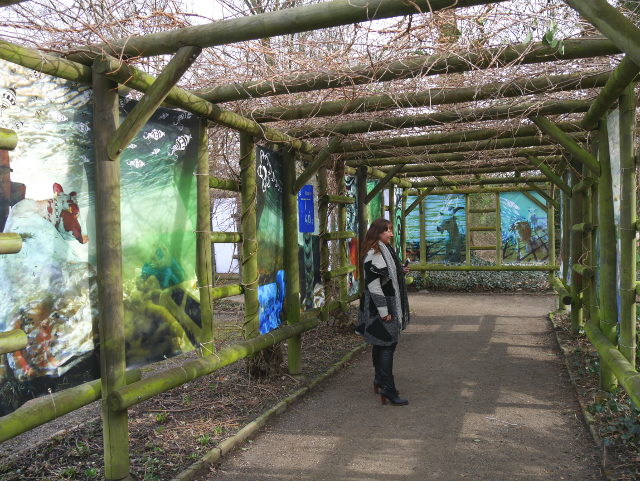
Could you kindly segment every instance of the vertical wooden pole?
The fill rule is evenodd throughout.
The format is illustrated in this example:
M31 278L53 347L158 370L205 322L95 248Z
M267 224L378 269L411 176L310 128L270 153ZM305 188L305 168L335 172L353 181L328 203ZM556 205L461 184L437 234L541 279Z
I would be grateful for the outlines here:
M400 258L404 261L406 258L406 218L405 214L407 199L407 191L404 187L402 190L401 203L401 222L400 241L400 245L401 249Z
M102 408L105 478L109 480L120 480L129 478L128 411L112 411L106 401L111 392L125 385L125 371L126 367L122 271L121 224L120 197L120 162L109 160L107 152L107 146L119 122L117 85L93 70L94 111L94 147L96 167L96 231L97 271L100 314L99 319L100 363L102 386Z
M582 277L583 303L582 301L584 322L588 322L592 319L592 314L596 311L595 300L593 296L594 277ZM593 270L594 266L593 261L593 252L591 251L592 243L592 235L591 230L585 229L582 233L581 238L582 244L581 248L582 252L582 263ZM583 193L583 211L582 222L586 224L593 224L593 213L592 209L593 205L592 193L591 188L586 188ZM582 172L584 181L588 181L591 173L583 164Z
M348 288L347 275L339 277L339 299L341 310L346 313L348 309L347 299L348 297ZM337 191L338 195L344 195L346 188L344 184L344 170L345 165L344 160L337 160L335 168ZM339 249L339 253L340 267L346 267L349 263L349 259L347 253L347 239L342 239L338 241ZM347 208L345 204L338 204L338 231L346 231L347 214L346 210Z
M496 238L496 260L495 262L498 266L502 264L502 239L501 216L500 193L495 193L495 216ZM469 234L469 227L467 227L467 231Z
M365 201L367 193L367 166L359 166L357 170L357 210L358 224L359 248L363 245L366 233L369 227L368 223L367 208ZM360 295L362 294L364 289L363 266L363 258L358 251L358 274Z
M548 201L547 214L547 226L549 234L548 245L548 264L552 265L556 265L556 254L555 241L556 237L555 228L555 209L552 202ZM550 185L549 195L553 200L555 191L554 185ZM559 299L557 308L562 309L566 306ZM556 276L556 271L549 271L549 279Z
M571 294L572 298L571 309L571 322L573 331L577 332L582 328L583 324L582 281L582 276L572 269L571 274ZM570 261L571 265L578 263L582 260L582 233L570 229ZM579 192L572 192L570 204L571 210L571 224L572 226L583 222L583 194ZM575 171L571 171L571 188L577 184Z
M296 178L295 157L294 152L289 150L283 153L283 192L284 240L284 263L286 294L285 299L286 319L288 324L294 324L300 320L300 280L299 273L298 218L297 193L294 189ZM287 340L288 369L290 374L299 374L301 370L301 334Z
M199 126L200 132L197 172L197 196L196 257L197 275L199 288L202 331L199 341L202 347L201 354L206 355L213 353L215 349L213 335L213 309L211 295L211 291L213 284L213 261L211 253L212 246L210 237L211 227L211 213L209 177L208 136L207 121L202 119Z
M571 213L570 215L571 208L570 197L566 192L559 190L561 197L561 210L562 214L561 221L561 247L562 279L566 286L568 282L568 275L570 267L570 263L569 259L570 253L570 249ZM565 183L569 183L569 173L568 169L564 176L563 176Z
M394 237L397 233L395 231L395 217L396 219L395 212L395 187L393 184L388 188L389 204L388 202L389 214L389 220L391 224L392 228L394 232Z
M471 205L471 199L469 194L465 194L465 219L466 225L465 248L465 265L471 265L471 248L470 250L472 240L471 223L471 217L470 213Z
M618 315L617 292L617 255L616 228L615 224L611 166L606 115L600 121L598 146L599 150L598 160L601 166L601 173L598 184L598 225L597 232L599 243L598 263L599 269L599 302L600 306L599 325L603 333L614 346L618 344L617 335ZM617 386L617 380L605 363L600 362L600 384L602 389L610 391Z
M420 263L425 264L427 263L426 238L426 217L425 206L426 200L424 199L420 202L419 207L420 243L419 242Z
M242 266L242 278L241 282L244 287L244 316L243 333L245 340L259 335L258 267L257 254L258 247L257 238L256 181L256 169L255 146L253 138L248 134L240 133L240 164L241 198Z
M619 350L634 367L636 360L636 307L635 296L636 274L636 232L637 212L636 189L636 171L634 147L636 99L634 92L635 83L631 83L624 91L620 98L620 168L621 172L620 242L620 327Z
M329 269L329 253L328 242L324 236L329 230L327 191L327 168L325 163L318 170L318 190L319 204L318 208L319 224L320 246L320 271L323 284L324 300L324 304L321 310L321 317L324 322L328 322L329 313L328 309L330 292L330 281L325 278L325 274ZM344 178L336 180L344 186Z

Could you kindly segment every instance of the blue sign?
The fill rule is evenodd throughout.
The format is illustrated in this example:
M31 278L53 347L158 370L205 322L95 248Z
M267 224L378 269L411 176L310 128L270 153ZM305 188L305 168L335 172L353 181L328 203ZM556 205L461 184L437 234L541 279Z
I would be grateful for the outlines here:
M314 220L313 185L304 185L298 194L298 203L299 225L299 231L302 233L313 233L315 229Z

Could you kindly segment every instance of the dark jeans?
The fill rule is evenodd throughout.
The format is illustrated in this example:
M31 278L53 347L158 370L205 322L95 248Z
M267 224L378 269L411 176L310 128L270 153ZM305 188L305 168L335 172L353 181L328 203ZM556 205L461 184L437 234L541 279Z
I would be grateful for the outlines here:
M375 374L374 383L378 384L383 391L392 392L396 391L393 374L393 358L397 343L395 343L389 346L384 346L372 345L372 357Z

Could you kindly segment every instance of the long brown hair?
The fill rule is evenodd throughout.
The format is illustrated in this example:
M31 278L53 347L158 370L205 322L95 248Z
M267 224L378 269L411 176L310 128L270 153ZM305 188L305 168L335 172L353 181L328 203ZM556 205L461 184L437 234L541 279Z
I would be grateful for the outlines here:
M361 248L360 255L363 260L369 250L373 248L374 252L379 252L378 240L380 234L388 230L391 225L389 220L383 218L379 218L372 222L367 232L364 239L361 243Z

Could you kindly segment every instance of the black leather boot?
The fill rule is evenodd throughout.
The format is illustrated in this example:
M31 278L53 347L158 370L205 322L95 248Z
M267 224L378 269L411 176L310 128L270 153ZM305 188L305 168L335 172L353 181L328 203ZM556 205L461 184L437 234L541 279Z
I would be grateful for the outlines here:
M388 402L392 405L397 406L408 405L408 400L400 398L395 386L393 374L393 360L396 344L389 346L381 346L378 355L378 365L382 383L380 391L382 405Z

